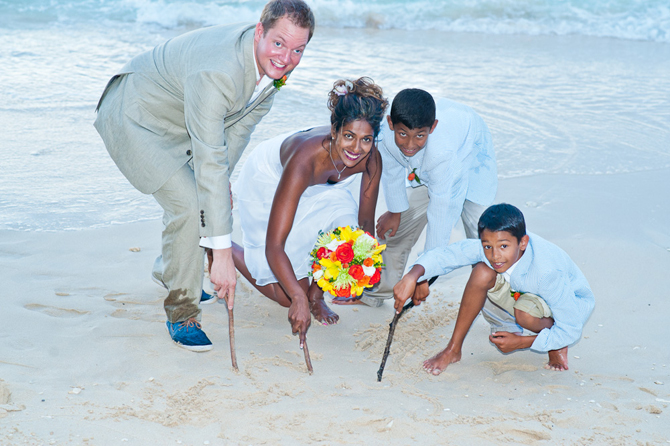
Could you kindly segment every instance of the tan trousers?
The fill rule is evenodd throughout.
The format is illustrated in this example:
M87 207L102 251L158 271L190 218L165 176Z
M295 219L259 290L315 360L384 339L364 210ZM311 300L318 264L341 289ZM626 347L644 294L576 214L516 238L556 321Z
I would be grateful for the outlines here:
M379 243L386 243L386 248L382 255L385 266L382 271L380 283L375 287L365 291L361 298L361 302L374 307L381 306L384 301L393 298L393 286L401 279L404 274L409 255L427 223L427 209L429 202L428 187L409 187L406 189L409 203L409 208L401 214L400 224L395 236L388 236ZM478 238L477 224L481 215L485 209L484 206L465 200L461 215L467 238Z
M168 290L168 295L164 302L164 307L168 320L174 323L193 318L200 320L201 311L199 305L203 282L204 266L204 249L200 247L198 203L194 173L189 164L185 164L153 195L164 211L163 221L164 227L162 235L162 255L157 258L154 264L152 273L153 277L164 284Z
M496 278L496 284L487 293L487 298L483 307L481 313L484 318L491 326L491 333L502 331L514 333L521 333L525 330L517 324L514 315L516 308L537 318L545 318L552 317L552 313L546 302L539 296L528 293L523 293L516 301L512 296L510 284L507 282L502 274L498 274Z

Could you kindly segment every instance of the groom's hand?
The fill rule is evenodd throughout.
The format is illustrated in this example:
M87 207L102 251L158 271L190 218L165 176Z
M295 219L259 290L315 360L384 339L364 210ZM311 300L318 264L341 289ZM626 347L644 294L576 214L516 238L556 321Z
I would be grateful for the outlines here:
M229 309L233 308L234 302L235 290L237 277L232 254L232 247L225 249L213 249L213 261L210 270L210 280L214 286L214 290L217 291L218 298L226 300Z

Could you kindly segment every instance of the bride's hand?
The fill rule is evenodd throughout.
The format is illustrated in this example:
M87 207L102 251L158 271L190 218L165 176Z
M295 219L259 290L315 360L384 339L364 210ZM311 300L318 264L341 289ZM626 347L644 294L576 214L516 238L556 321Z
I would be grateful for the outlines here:
M304 344L307 331L311 323L311 316L307 296L303 296L299 297L293 297L291 305L288 314L288 319L291 325L293 334L299 334L300 340L300 347L302 348Z

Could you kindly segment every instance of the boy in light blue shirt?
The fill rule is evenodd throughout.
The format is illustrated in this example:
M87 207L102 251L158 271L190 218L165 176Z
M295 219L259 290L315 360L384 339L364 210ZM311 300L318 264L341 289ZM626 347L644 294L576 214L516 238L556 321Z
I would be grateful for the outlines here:
M393 286L402 278L410 253L418 241L423 230L427 226L424 250L448 246L453 227L461 219L467 238L477 239L477 223L481 214L494 200L497 187L497 173L491 133L482 118L471 107L443 98L434 99L430 92L410 87L399 92L393 100L391 111L380 131L378 149L383 159L382 184L388 211L379 217L376 229L379 240L387 245L382 257L385 264L379 284L365 291L359 299L334 298L334 304L366 304L370 306L381 306L385 300L391 300Z
M519 209L509 204L500 204L489 207L482 215L478 224L479 240L467 239L444 248L437 248L423 254L411 269L394 288L395 308L399 312L410 297L417 305L428 296L427 278L448 273L462 266L475 265L465 288L452 337L444 350L424 362L424 369L437 376L450 364L460 361L463 341L479 311L492 326L490 340L504 353L527 348L540 352L548 352L549 360L545 368L558 371L568 370L567 350L569 346L580 338L583 327L594 307L594 296L584 275L566 253L555 245L534 234L526 234L524 217ZM523 336L523 328L536 334Z

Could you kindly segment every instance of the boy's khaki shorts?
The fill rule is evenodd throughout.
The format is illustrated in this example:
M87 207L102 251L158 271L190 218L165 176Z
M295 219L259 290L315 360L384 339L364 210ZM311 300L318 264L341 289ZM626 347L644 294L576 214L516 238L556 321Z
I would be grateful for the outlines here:
M493 303L501 308L514 317L514 309L518 309L527 313L536 318L551 317L552 315L551 311L544 299L536 295L528 293L523 294L515 301L511 294L511 289L510 285L504 278L503 274L497 274L496 283L493 288L488 291L487 296Z

